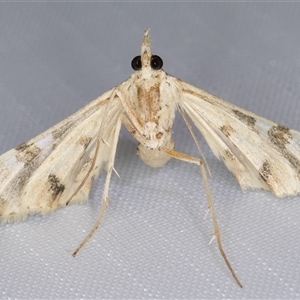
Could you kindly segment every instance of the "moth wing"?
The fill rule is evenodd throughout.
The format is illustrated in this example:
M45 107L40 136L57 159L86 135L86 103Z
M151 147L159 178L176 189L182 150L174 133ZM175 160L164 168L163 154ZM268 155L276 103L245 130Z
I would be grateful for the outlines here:
M179 102L179 106L186 111L196 126L201 132L215 155L223 160L228 169L234 174L243 189L252 188L258 188L270 190L277 196L281 197L298 194L300 190L300 133L261 117L232 104L202 90L182 81L178 80L177 85L181 90L182 93Z
M28 214L47 214L60 207L65 206L82 181L89 170L94 156L101 123L105 124L101 138L107 143L101 142L99 151L94 168L80 190L70 203L86 201L94 178L110 157L112 138L122 107L118 98L113 96L114 88L93 101L77 112L36 137L5 153L0 158L0 221L4 222L24 220Z

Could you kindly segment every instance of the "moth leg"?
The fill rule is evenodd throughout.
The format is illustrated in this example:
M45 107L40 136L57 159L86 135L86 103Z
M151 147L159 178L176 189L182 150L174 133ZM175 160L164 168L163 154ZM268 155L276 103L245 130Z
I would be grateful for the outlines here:
M109 187L110 183L111 175L114 170L114 164L116 151L120 128L121 126L121 121L122 120L118 119L114 134L113 141L111 147L112 147L111 152L110 158L108 162L107 169L107 173L105 182L104 189L101 202L100 213L96 222L93 228L92 229L83 241L76 249L73 253L74 258L79 251L88 241L92 236L99 226L103 218L105 211L107 208L109 203L108 194Z
M205 158L204 154L196 137L193 130L191 125L189 121L187 119L184 112L180 106L178 109L189 131L192 136L193 139L195 143L202 158L206 168L207 168L209 175L211 175L211 172L208 164Z
M236 275L232 268L230 263L223 249L220 230L218 225L217 218L210 190L207 176L205 167L203 163L200 159L197 158L175 150L166 148L160 148L160 150L166 153L172 157L176 159L191 163L194 163L200 166L201 171L207 199L208 203L209 210L210 210L213 222L214 230L214 237L216 238L217 242L218 248L227 266L233 277L239 286L242 288L242 285Z

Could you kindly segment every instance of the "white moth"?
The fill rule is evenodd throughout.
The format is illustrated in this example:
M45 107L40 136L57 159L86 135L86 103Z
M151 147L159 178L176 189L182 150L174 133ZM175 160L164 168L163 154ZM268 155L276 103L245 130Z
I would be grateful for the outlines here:
M201 150L185 114L186 113L201 132L216 156L222 159L228 168L235 176L243 189L254 188L269 190L279 197L298 194L300 190L300 133L251 113L189 84L164 72L162 68L163 62L159 56L152 55L148 29L144 34L141 47L141 55L133 59L132 66L135 71L128 79L104 94L71 116L39 135L0 156L0 221L4 222L24 220L29 214L47 214L68 204L81 203L87 200L93 182L102 168L106 168L107 172L99 218L90 233L73 254L75 256L80 249L88 240L98 227L108 204L108 192L111 175L114 168L114 162L120 128L122 123L139 143L138 155L145 163L153 167L162 167L171 157L199 165L201 169L209 207L214 225L214 232L220 252L237 283L241 285L223 251L217 220L207 181L206 166L201 160L175 150L172 135L172 127L176 109L181 113L201 153Z

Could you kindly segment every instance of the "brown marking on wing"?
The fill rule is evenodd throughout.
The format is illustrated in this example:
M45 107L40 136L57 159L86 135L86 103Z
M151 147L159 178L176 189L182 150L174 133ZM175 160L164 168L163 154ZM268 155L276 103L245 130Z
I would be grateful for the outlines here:
M285 145L289 143L292 138L292 137L289 130L291 130L289 128L278 124L277 126L273 126L268 132L268 135L271 142L278 147L283 148L285 148Z
M82 145L84 148L85 149L87 148L90 143L92 139L91 137L87 136L83 136L78 140L78 144Z
M65 124L58 128L52 131L52 135L54 139L62 139L63 136L68 130L72 125L74 123L71 121L66 122Z
M270 162L267 159L264 163L263 161L262 167L259 170L260 177L267 183L268 183L268 180L272 175Z
M53 202L58 196L58 195L62 194L65 189L65 187L64 185L60 183L60 179L55 175L53 174L49 174L48 179L48 181L50 185L49 191L52 193Z
M244 112L242 112L238 110L233 109L232 111L238 119L248 126L252 128L254 128L256 121L257 120L253 117L243 113Z
M41 149L32 143L32 144L23 143L15 148L16 151L17 149L17 152L15 156L18 161L23 163L26 164L30 163L34 158L38 156L41 151Z
M283 126L279 124L276 124L278 125L272 127L268 132L269 139L272 144L277 151L285 158L287 159L290 164L293 168L298 174L299 179L300 177L300 162L298 158L291 153L290 153L286 147L290 142L292 138L292 136L288 127Z
M198 93L190 89L183 89L181 90L185 93L191 94L197 97L198 98L200 98L205 101L210 103L215 104L214 100L210 98L214 97L215 96L208 97L206 94Z
M26 143L28 142L25 142L21 144L16 147L15 148L16 151L22 151L28 147L30 145Z
M228 159L236 164L238 161L237 159L232 152L228 149L225 150L225 155L226 155L225 159L228 158Z
M229 137L231 134L232 133L236 132L231 126L227 124L228 125L224 125L220 127L221 132L227 137Z

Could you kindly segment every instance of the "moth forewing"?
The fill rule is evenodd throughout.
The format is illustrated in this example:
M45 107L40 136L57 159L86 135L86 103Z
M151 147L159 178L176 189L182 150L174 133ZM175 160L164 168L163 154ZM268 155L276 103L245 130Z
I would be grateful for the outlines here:
M46 214L58 208L67 204L68 199L80 183L81 174L86 172L95 146L97 135L102 120L108 121L105 129L103 138L110 140L110 134L115 124L115 119L111 114L119 116L120 106L116 100L107 118L102 115L108 104L112 91L109 91L76 113L29 141L7 152L0 157L1 176L0 181L0 220L3 222L24 220L28 215L37 213ZM97 161L97 166L78 195L72 201L76 203L87 200L92 178L100 169L103 163L109 159L110 148L103 143L101 153Z
M227 167L232 171L243 189L252 188L260 188L272 191L276 196L281 197L298 194L300 191L300 133L249 112L186 83L181 82L185 93L184 101L182 101L182 105L204 137L216 156L222 158ZM281 176L284 172L285 176Z

